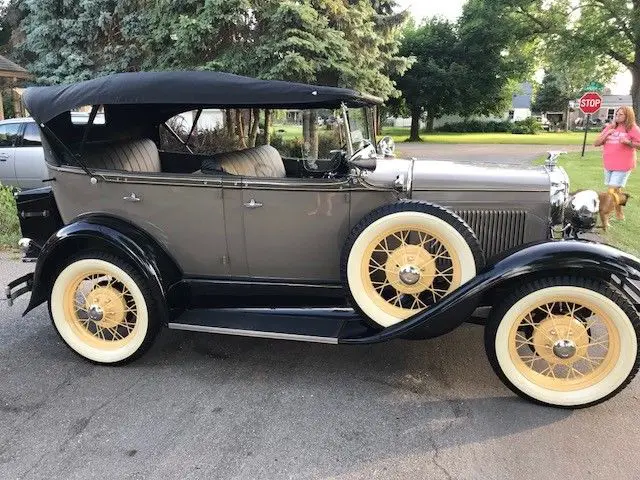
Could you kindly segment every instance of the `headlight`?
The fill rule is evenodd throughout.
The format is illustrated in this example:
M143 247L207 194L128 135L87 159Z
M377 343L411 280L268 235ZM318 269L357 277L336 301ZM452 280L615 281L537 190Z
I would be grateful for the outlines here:
M549 175L550 185L550 222L552 239L562 239L564 235L565 219L565 208L569 199L569 178L564 169L555 165L546 164L545 167Z
M584 231L592 229L597 224L597 217L599 210L599 197L597 192L592 190L584 190L576 193L570 197L565 209L565 220L572 226L575 231Z

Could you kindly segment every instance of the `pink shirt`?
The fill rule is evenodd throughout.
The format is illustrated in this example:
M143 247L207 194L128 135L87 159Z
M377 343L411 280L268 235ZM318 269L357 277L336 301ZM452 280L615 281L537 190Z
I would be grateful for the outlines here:
M616 128L615 132L609 135L605 141L603 151L604 168L608 170L627 171L634 169L636 166L636 149L628 145L621 143L624 139L629 138L635 142L640 142L640 128L635 124L628 133L624 125L621 125Z

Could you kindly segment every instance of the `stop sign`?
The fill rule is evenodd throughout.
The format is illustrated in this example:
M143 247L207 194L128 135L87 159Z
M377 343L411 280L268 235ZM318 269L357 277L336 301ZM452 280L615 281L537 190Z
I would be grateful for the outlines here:
M585 114L591 114L595 113L600 109L602 102L602 97L596 92L586 92L580 99L579 102L579 107L581 111Z

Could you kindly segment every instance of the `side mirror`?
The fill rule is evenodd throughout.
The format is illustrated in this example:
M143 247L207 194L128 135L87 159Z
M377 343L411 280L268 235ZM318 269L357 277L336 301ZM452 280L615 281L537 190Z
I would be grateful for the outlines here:
M378 149L380 153L386 157L395 157L394 150L395 152L395 143L392 137L388 136L384 136L378 143Z

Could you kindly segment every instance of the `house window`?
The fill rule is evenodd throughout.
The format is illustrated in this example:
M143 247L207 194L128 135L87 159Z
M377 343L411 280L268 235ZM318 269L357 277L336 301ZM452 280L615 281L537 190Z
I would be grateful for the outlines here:
M615 113L615 109L611 108L609 108L607 114L607 121L612 121L614 117Z
M509 120L513 120L514 118L514 110L509 110L508 118Z

